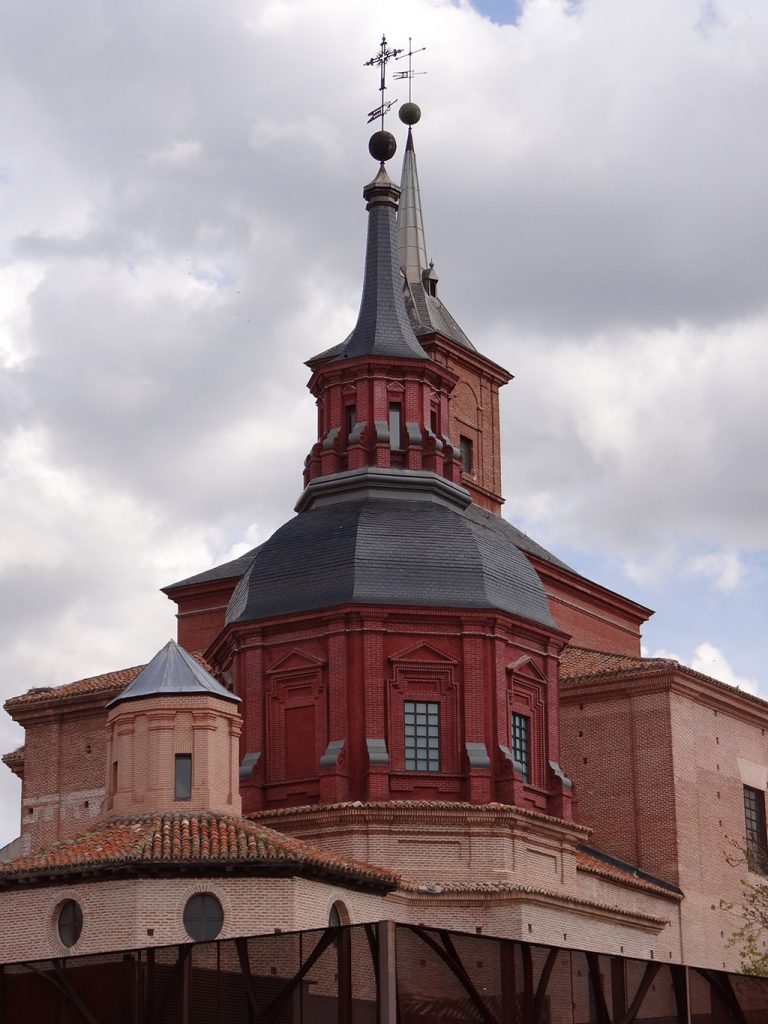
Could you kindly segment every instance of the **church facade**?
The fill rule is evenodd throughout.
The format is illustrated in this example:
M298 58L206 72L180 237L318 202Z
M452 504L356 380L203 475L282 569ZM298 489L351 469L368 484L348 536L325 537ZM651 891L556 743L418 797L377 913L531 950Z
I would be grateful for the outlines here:
M369 217L359 320L346 341L307 360L318 425L305 462L296 514L256 550L164 589L178 609L178 635L150 663L13 697L5 708L26 730L26 744L3 759L22 782L20 837L5 851L0 876L7 927L0 939L2 963L165 947L175 944L390 922L712 970L739 970L738 952L728 941L737 923L723 904L736 902L748 867L730 862L728 842L765 844L768 703L666 660L641 657L641 629L651 610L582 576L502 518L499 390L512 375L477 350L442 301L436 269L427 257L413 135L409 124L400 188L389 179L384 160L363 193Z

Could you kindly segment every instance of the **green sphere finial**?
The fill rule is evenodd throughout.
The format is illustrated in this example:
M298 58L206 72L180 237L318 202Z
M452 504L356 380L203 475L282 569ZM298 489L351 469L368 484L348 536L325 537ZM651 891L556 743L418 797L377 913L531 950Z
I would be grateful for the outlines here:
M418 105L413 102L409 101L401 105L398 112L399 119L405 124L409 126L415 125L421 119L421 111Z

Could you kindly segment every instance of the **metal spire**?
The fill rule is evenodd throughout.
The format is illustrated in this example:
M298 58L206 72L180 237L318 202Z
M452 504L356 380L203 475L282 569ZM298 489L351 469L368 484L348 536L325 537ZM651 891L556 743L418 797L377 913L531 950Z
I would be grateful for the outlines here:
M400 199L397 222L398 259L404 280L403 285L406 308L417 337L437 332L470 350L475 348L437 295L438 276L433 264L428 258L423 223L420 190L413 139L412 128L421 118L420 108L411 99L399 109L400 120L408 126L408 137L403 162ZM408 76L410 97L410 81L416 73L412 68L411 55L422 51L413 49L409 38L409 69L402 77Z
M412 59L415 54L425 51L426 47L414 50L410 36L408 50L395 59L408 58L408 70L396 73L394 77L408 80L408 102L402 105L399 111L400 120L408 126L408 136L401 177L401 199L398 216L398 246L400 265L408 281L421 284L423 273L428 269L428 265L421 207L420 191L412 133L412 126L420 120L421 110L412 100L412 81L415 75L427 73L414 71Z
M400 266L409 282L421 284L423 272L428 269L428 263L423 223L419 182L411 127L409 125L401 178L401 196L398 219L398 249Z

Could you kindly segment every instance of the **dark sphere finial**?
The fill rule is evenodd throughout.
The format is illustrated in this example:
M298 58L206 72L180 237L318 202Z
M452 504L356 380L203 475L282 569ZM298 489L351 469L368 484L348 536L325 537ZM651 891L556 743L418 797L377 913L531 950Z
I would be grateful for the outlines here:
M381 130L374 133L370 138L368 147L370 153L373 158L383 163L393 157L396 151L397 145L395 138L391 133L385 130Z
M398 112L399 119L405 124L409 126L415 125L421 119L421 111L418 105L413 102L409 101L401 105Z

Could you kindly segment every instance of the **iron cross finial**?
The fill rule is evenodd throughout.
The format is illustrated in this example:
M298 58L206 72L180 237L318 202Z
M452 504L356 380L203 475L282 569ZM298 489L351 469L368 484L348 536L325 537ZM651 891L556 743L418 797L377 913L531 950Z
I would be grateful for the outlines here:
M386 66L390 59L396 58L403 53L402 48L388 48L385 35L382 35L379 51L364 64L364 66L378 66L380 70L380 83L379 90L381 94L381 101L380 105L368 113L368 124L380 117L382 132L384 128L384 117L396 100L386 101L383 96L386 89Z

